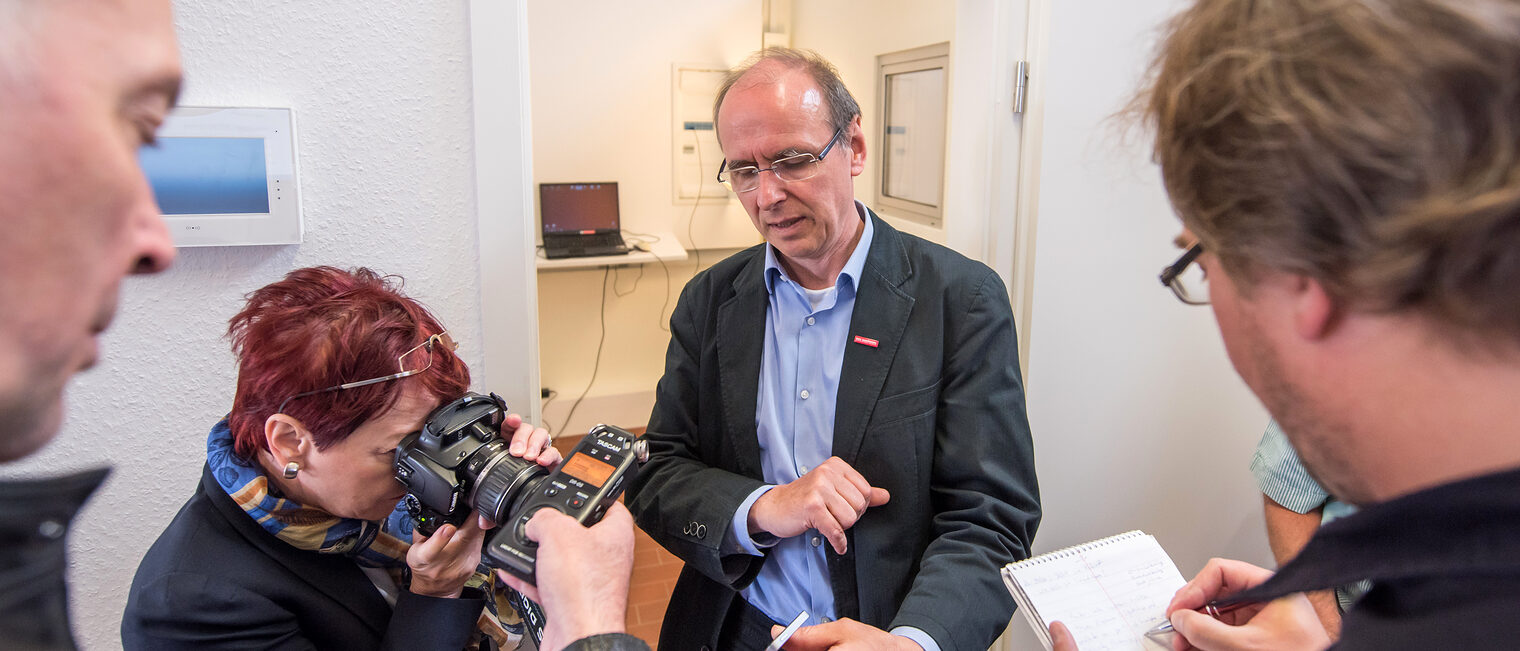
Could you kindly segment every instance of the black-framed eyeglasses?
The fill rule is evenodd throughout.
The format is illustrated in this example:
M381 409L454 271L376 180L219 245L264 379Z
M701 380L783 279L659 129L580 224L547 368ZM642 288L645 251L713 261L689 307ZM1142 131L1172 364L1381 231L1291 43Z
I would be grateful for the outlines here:
M398 373L369 379L345 383L316 390L295 394L283 400L276 413L284 413L285 407L292 400L322 393L351 389L403 378L418 374L430 369L435 356L434 351L435 347L441 347L451 352L457 350L458 345L446 331L429 337L421 344L402 353L398 358ZM416 366L422 361L417 354L420 350L426 353L426 364L420 367Z
M760 168L750 165L727 170L726 157L720 165L717 180L735 193L744 193L758 189L760 174L764 172L772 172L782 181L790 182L807 180L817 175L822 161L837 142L843 132L844 126L835 131L827 144L819 154L803 153L779 159L773 162L770 168Z
M1202 243L1195 243L1190 247L1174 262L1162 270L1159 277L1161 283L1169 288L1179 300L1190 305L1207 305L1210 301L1208 281L1201 264L1194 264L1203 251Z

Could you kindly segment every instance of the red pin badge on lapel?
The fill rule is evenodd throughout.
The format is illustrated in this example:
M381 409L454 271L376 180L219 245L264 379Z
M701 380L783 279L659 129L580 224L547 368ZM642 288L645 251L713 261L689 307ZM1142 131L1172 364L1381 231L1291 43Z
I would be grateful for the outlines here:
M869 347L876 348L879 346L878 340L858 335L853 336L853 343L864 345Z

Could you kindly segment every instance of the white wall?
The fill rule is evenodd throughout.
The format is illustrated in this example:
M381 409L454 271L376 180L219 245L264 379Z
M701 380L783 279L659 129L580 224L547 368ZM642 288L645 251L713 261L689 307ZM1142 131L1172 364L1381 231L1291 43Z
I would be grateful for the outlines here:
M725 194L692 204L672 200L672 64L703 64L726 70L760 47L760 0L717 2L699 0L560 2L553 0L528 1L534 182L618 181L624 232L668 232L689 248L700 247L703 268L759 239L739 203ZM663 371L669 315L681 290L694 273L698 260L694 258L642 267L626 267L615 272L619 282L608 281L606 296L607 335L594 385L568 427L564 424L570 406L593 379L601 319L603 268L547 271L537 276L541 383L559 394L544 410L546 423L557 430L582 433L598 421L642 428L653 404L653 389ZM723 155L715 149L700 151L705 167L715 174Z
M230 408L235 375L232 356L222 336L243 295L297 267L316 264L363 265L406 276L408 292L432 308L461 343L460 354L474 367L482 360L471 108L469 19L464 3L393 0L228 3L205 0L178 0L175 5L188 81L182 104L293 107L296 113L307 242L299 246L182 249L177 264L164 275L128 280L117 320L103 339L103 362L71 385L64 430L58 440L36 457L7 469L7 474L47 474L110 462L116 472L86 508L71 536L71 588L76 630L83 649L119 648L119 620L138 560L196 486L203 462L206 431Z
M918 0L835 0L820 3L803 0L792 5L793 47L815 50L834 64L862 110L862 125L867 135L867 168L855 181L856 197L870 205L874 201L882 155L880 138L881 120L876 74L876 56L954 40L956 32L956 3ZM946 232L956 220L957 201L947 184L945 196L945 228L931 229L909 220L891 219L894 226L937 242L947 243ZM892 210L873 206L884 217L893 218ZM953 167L959 161L953 155L947 156L946 167ZM967 255L981 259L980 251L969 251ZM952 88L955 62L952 55Z
M623 229L632 231L673 230L684 243L692 206L672 201L672 63L707 64L724 70L760 47L760 0L714 2L699 0L664 0L653 2L528 0L527 5L533 115L533 158L535 182L618 181ZM750 223L737 203L724 196L706 198L696 210L694 233L697 247L712 247L709 225L720 220L745 228ZM716 174L722 152L701 151L707 174Z
M1028 399L1045 515L1034 548L1039 553L1139 527L1156 536L1189 578L1212 556L1229 556L1269 566L1259 496L1246 466L1268 416L1230 368L1208 308L1183 306L1156 279L1159 270L1179 255L1169 242L1178 229L1141 136L1123 141L1119 123L1109 117L1130 98L1149 59L1158 26L1179 4L1168 0L1116 3L1097 0L1050 0L1048 65L1038 71L1046 86ZM1013 649L1040 649L1028 627L1019 625Z

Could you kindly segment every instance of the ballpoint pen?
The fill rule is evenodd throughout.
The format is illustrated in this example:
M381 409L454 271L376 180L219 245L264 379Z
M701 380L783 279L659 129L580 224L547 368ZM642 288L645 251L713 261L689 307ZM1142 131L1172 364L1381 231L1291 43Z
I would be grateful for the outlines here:
M771 641L764 651L779 651L783 646L800 627L808 620L809 614L805 609L796 616L792 622Z
M1225 614L1256 603L1249 601L1241 601L1221 605L1210 603L1195 609L1196 612L1208 615L1217 619ZM1146 636L1151 637L1173 632L1173 625L1168 617L1162 623L1146 632Z

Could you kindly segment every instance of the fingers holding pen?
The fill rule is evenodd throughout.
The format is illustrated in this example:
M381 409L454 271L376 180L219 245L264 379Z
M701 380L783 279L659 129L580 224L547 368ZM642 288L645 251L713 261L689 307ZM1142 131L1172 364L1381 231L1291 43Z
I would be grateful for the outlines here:
M1168 616L1178 610L1193 610L1240 592L1263 582L1272 576L1272 571L1243 562L1229 559L1214 558L1190 581L1177 591L1166 610Z
M1256 648L1265 649L1323 649L1331 643L1306 595L1299 593L1248 608L1241 608L1217 617L1190 610L1178 610L1171 615L1171 620L1178 635L1174 648L1207 650Z
M1215 558L1211 560L1197 576L1176 593L1165 612L1178 634L1173 649L1268 648L1318 649L1329 644L1329 640L1311 604L1303 594L1295 594L1263 604L1253 603L1220 608L1211 612L1197 612L1207 605L1223 600L1264 582L1272 576L1272 571L1239 561Z

